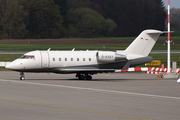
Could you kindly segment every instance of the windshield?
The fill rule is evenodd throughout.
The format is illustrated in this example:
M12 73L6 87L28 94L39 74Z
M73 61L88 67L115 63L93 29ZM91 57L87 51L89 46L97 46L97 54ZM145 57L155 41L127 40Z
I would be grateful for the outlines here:
M19 59L23 59L26 58L26 55L24 55L19 58Z
M34 55L24 55L19 58L20 59L35 59Z

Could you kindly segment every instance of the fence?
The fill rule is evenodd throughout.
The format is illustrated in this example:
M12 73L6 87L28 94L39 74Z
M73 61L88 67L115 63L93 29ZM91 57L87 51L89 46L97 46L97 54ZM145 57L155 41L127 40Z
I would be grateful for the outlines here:
M12 62L1 62L0 60L0 67L4 67L10 63Z

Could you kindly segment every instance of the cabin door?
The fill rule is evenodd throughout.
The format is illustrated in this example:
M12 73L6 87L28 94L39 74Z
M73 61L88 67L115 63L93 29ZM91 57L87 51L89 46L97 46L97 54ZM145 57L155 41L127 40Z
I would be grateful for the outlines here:
M48 68L49 66L49 56L48 51L41 51L41 64L42 68Z

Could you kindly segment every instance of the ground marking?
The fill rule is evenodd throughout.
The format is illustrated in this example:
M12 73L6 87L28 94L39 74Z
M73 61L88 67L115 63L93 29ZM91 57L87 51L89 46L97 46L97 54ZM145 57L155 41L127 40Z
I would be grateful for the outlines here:
M136 117L129 116L114 114L106 113L93 111L78 109L71 108L61 107L48 105L42 104L31 103L18 101L10 100L0 99L0 101L10 102L14 103L18 103L32 105L44 107L55 108L67 110L70 110L77 111L90 113L99 114L113 116L121 117L125 118L129 118L141 120L153 120L151 119Z
M36 83L23 81L19 81L9 80L0 79L0 81L9 82L11 82L25 84L37 85L44 86L56 87L65 88L75 89L82 90L88 90L102 92L112 93L121 94L131 95L142 96L148 97L159 98L164 98L169 99L180 100L180 97L163 96L159 95L147 94L138 93L126 92L120 91L106 90L100 89L88 88L78 87L70 86L58 85L52 84Z

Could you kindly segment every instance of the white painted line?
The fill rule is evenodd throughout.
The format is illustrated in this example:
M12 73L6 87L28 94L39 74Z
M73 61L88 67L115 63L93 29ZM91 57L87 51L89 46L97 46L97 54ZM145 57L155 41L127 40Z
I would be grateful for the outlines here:
M124 94L128 95L143 96L148 97L161 98L172 99L176 100L180 100L180 97L163 96L159 95L147 94L137 93L127 92L119 91L107 90L99 89L89 88L77 87L71 86L57 85L51 84L37 83L22 81L8 80L0 79L0 81L5 82L12 82L24 84L38 85L43 86L57 87L64 88L76 89L81 90L88 90L102 92L113 93Z

